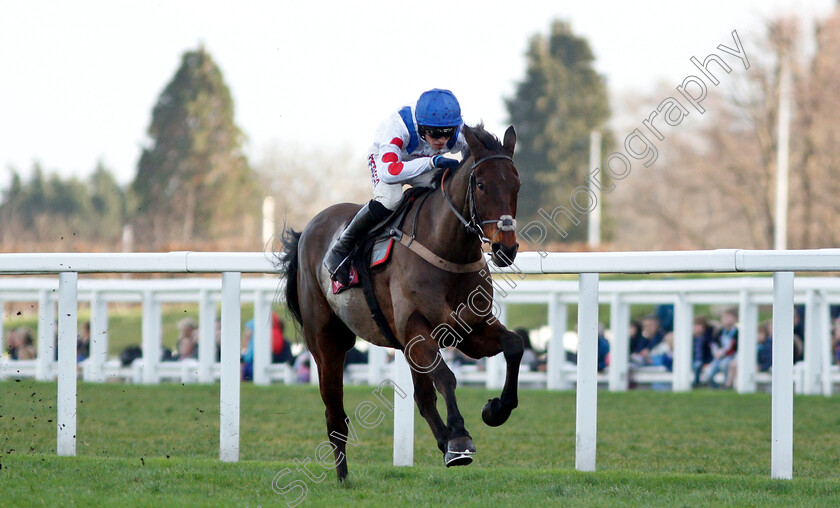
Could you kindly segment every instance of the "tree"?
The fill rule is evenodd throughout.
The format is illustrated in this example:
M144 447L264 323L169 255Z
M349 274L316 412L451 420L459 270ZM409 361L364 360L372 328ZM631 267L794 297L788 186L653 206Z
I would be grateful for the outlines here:
M3 191L3 198L0 204L0 246L5 252L12 248L14 241L21 233L23 229L20 223L22 214L20 212L22 205L24 192L23 185L19 173L14 168L10 168L11 180L9 188Z
M34 163L29 181L23 182L17 171L11 169L11 185L4 191L0 207L0 243L4 250L24 249L38 251L57 249L65 251L72 248L113 250L120 239L126 206L124 193L111 173L100 163L95 171L87 181L83 181L74 176L63 178L55 171L46 176L40 164Z
M370 173L363 157L355 158L348 148L338 149L332 151L321 149L306 149L293 144L274 144L267 147L258 166L258 170L264 182L262 188L270 190L275 200L275 205L284 225L301 230L318 213L329 206L341 202L353 202L362 203L369 199L371 194ZM317 173L312 171L312 167L318 167Z
M203 47L183 54L181 65L171 82L166 86L154 108L148 133L151 139L150 146L143 150L132 189L138 200L138 236L158 246L169 241L192 242L215 239L226 234L248 230L242 221L253 221L260 203L256 178L242 150L244 136L234 122L234 104L221 72Z
M840 190L840 129L836 120L840 112L840 103L831 84L840 79L840 65L836 57L840 48L840 13L839 9L822 24L815 36L816 50L812 57L804 50L810 43L794 18L773 20L767 24L766 31L747 47L750 63L749 70L731 74L735 86L719 91L710 90L704 104L707 110L696 129L687 127L669 135L655 168L648 169L644 180L634 176L622 182L615 203L622 208L619 240L620 248L643 249L706 248L744 248L769 249L774 245L780 77L782 62L786 61L791 71L793 87L789 166L788 248L831 248L840 243L840 229L834 227L840 217L840 207L836 198ZM659 98L674 91L659 91Z
M840 202L837 198L840 193L840 127L837 120L840 116L840 102L834 85L840 80L840 61L836 58L840 51L840 7L817 28L816 37L817 50L797 90L797 105L801 113L800 130L792 130L793 136L801 132L804 141L801 155L802 167L801 214L793 215L792 220L799 221L799 228L795 222L790 239L792 248L836 247L840 242L840 230L836 227L840 214Z
M569 206L569 200L575 188L586 184L584 178L592 168L588 168L590 131L597 129L604 130L610 111L605 81L593 68L594 56L587 41L573 33L569 24L558 20L552 22L548 37L539 34L532 38L526 55L527 67L525 78L517 87L514 97L505 101L511 122L517 130L517 145L516 162L522 181L517 215L523 219L533 218L540 208L550 211L559 205ZM586 238L586 218L578 226L568 228L568 240L581 240ZM605 135L603 145L609 146L609 135Z
M90 198L92 210L92 215L97 219L97 228L92 233L92 240L109 240L114 242L120 239L126 215L126 194L119 185L113 175L100 161L88 181L90 192Z

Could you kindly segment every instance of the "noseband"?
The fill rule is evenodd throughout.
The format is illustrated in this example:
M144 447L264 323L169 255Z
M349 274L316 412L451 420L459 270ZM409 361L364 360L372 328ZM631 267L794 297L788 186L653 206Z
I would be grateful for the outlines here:
M474 162L470 170L469 183L467 197L471 216L469 222L464 218L455 207L445 190L444 184L448 171L444 174L441 180L441 190L446 201L452 211L464 226L469 233L477 235L482 243L492 243L492 240L487 238L483 233L482 225L487 224L496 223L498 228L496 234L505 231L514 231L516 226L516 220L510 215L502 215L498 219L486 220L482 220L476 206L475 193L476 184L475 177L475 169L481 164L489 160L496 159L503 159L512 161L512 157L501 154L492 154L484 157Z

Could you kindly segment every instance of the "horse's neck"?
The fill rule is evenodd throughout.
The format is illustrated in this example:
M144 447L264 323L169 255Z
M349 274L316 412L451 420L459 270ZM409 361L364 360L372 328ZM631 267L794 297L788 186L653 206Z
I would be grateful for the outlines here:
M418 225L418 239L436 254L444 259L457 263L467 263L475 261L479 258L481 250L481 243L476 235L468 232L457 216L453 213L440 190L436 190L430 198L421 213L422 222L424 226ZM459 170L442 184L454 207L466 220L470 220L470 214L467 199L467 192L469 187L470 161L466 162Z

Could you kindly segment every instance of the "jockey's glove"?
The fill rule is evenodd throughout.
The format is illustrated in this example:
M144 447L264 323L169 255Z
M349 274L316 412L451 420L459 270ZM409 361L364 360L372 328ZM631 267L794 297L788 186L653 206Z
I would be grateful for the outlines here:
M453 169L457 168L460 163L458 160L439 155L432 157L431 162L432 167L438 169Z

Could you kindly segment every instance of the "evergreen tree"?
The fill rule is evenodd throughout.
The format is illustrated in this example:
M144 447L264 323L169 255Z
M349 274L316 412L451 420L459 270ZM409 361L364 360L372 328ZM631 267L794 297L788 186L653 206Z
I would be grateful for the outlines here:
M207 52L200 49L184 53L180 67L161 95L154 109L148 133L152 141L141 155L137 175L132 187L138 201L138 237L158 243L175 240L183 243L211 239L230 232L242 230L242 222L257 212L260 200L257 193L256 176L250 167L242 150L243 134L234 123L234 104L221 72Z
M35 162L29 181L23 182L16 170L11 170L11 182L9 188L3 191L0 203L0 246L10 249L35 249L56 247L55 242L65 240L86 245L94 244L111 249L120 240L125 214L125 194L113 176L101 162L88 181L83 181L73 176L64 179L55 172L45 175L41 165Z
M47 204L47 196L43 170L40 164L36 162L33 167L30 179L23 191L20 205L21 221L25 228L30 231L34 227L36 220L43 212Z
M518 215L523 222L537 217L537 212L541 207L550 213L557 205L570 208L570 198L575 188L586 185L585 176L594 168L589 168L589 146L590 132L596 129L603 130L610 114L606 85L604 79L593 69L594 57L587 41L575 35L567 23L560 21L553 21L548 37L539 34L532 38L526 55L527 67L525 78L517 87L514 97L506 101L511 123L517 128L517 146L516 163L522 179L522 187L519 198ZM568 240L582 240L586 238L586 214L579 214L580 225L567 224ZM604 145L609 146L610 135L603 135Z
M90 193L91 212L97 224L97 229L91 233L94 240L104 240L117 241L121 238L122 228L125 222L126 212L126 194L118 184L114 176L100 161L88 181Z
M14 169L10 167L11 179L9 187L3 191L3 198L0 204L0 245L6 250L13 242L13 237L17 237L21 234L20 219L21 215L20 211L24 195L23 185L19 173Z

